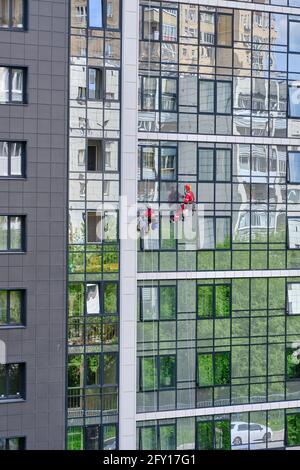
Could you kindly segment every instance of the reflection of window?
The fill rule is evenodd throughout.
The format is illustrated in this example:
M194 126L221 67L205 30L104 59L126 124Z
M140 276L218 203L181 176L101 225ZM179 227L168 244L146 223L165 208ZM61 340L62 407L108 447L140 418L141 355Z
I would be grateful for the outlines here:
M0 364L0 399L20 399L25 398L25 385L24 381L25 373L25 364L13 363L9 364Z
M299 314L300 314L300 284L298 283L288 283L287 288L287 295L288 297L287 302L288 300L287 305L288 314L292 315Z
M211 181L226 182L231 180L231 149L211 148L199 148L198 152L199 162L199 181Z
M117 239L117 213L113 211L109 212L87 211L87 243L100 243L103 241L111 241Z
M300 183L300 152L289 152L288 155L288 182L291 183Z
M140 357L140 389L143 391L170 389L172 389L175 387L176 379L176 355L163 355L159 356Z
M99 214L95 211L89 211L87 214L87 242L90 243L97 243L102 241L102 227L103 215Z
M176 9L164 8L162 10L162 40L165 41L177 41L177 37L178 21L177 13L178 13Z
M141 287L141 321L167 320L175 319L176 313L176 286L162 286L158 287Z
M161 80L161 110L163 111L172 112L177 111L177 79L163 78Z
M153 180L158 181L159 179L162 181L175 181L177 176L177 147L162 147L160 148L156 147L144 146L140 148L140 154L141 158L140 162L141 172L141 180Z
M231 371L230 358L230 352L217 352L215 353L199 353L198 356L197 382L199 387L209 387L219 385L228 385L230 382Z
M25 305L25 292L21 290L0 290L0 326L5 325L20 325L24 323Z
M289 249L299 249L300 247L300 218L293 217L289 217L291 218L288 218L288 245Z
M141 110L152 111L159 109L159 79L154 77L141 77Z
M204 217L204 219L200 220L200 228L199 235L200 249L210 249L214 250L223 249L230 249L231 243L231 221L230 217Z
M196 433L196 449L201 450L215 450L213 449L230 450L231 448L231 429L229 420L214 420L206 421L202 420L197 422Z
M17 177L24 176L25 170L25 144L21 142L8 142L0 141L0 177L8 177L6 176Z
M26 445L25 438L26 437L21 437L1 438L0 436L0 450L25 450Z
M221 46L229 46L228 47L232 45L232 22L233 16L229 14L217 13L208 13L200 12L200 43L205 44Z
M102 283L88 283L86 286L86 314L97 314L101 313L108 314L113 314L117 313L118 297L118 291L117 284L113 282L106 282ZM71 293L69 295L69 299L72 294L72 298L70 300L73 313L82 314L83 308L83 304L82 285L73 284Z
M0 216L0 251L23 251L25 247L25 221L24 217L20 216Z
M94 100L99 100L103 99L103 70L99 68L89 68L89 99Z
M0 103L25 103L25 68L7 67L0 67Z
M24 29L24 0L0 0L0 28L11 29Z
M100 140L96 141L90 140L88 142L88 152L87 171L92 172L99 172L103 171L103 142Z
M89 425L84 427L78 426L72 426L68 427L67 448L69 450L115 450L117 447L117 429L115 424L106 424L101 426L97 425Z
M299 446L300 444L300 414L298 413L288 413L286 417L286 445L289 446Z
M176 170L177 160L177 149L174 147L162 147L161 149L160 164L160 176L161 180L172 181L176 180L176 176L177 174Z
M150 40L154 40L156 41L160 39L160 10L159 8L151 7L152 6L146 7L147 6L143 7L143 39Z
M286 350L286 369L287 379L291 380L294 379L300 379L300 343L293 343L292 347L288 347Z
M175 424L161 424L156 426L154 425L147 425L139 428L139 450L176 450L176 431Z
M199 113L222 114L226 115L231 114L232 110L232 85L230 81L224 81L204 80L200 79L199 82Z
M197 304L198 318L210 318L217 317L215 318L229 317L231 313L231 285L197 285Z
M87 314L99 314L101 310L100 303L100 286L97 282L96 284L87 284L86 289L86 310Z

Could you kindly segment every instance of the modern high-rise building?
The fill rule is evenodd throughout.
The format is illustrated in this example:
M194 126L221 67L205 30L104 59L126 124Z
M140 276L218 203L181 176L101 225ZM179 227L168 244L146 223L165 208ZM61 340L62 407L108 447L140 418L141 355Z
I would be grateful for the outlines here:
M241 1L211 0L0 0L0 449L104 449L109 450L300 449L300 0Z

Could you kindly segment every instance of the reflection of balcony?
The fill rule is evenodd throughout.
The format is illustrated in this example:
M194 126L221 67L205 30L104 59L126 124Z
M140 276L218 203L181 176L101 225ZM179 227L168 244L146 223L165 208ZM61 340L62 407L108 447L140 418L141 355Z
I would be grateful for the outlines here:
M93 416L107 415L116 413L118 409L118 395L116 387L107 387L108 393L105 393L106 387L99 388L95 388L95 394L91 395L87 394L84 397L84 389L79 387L68 387L68 418L79 418Z

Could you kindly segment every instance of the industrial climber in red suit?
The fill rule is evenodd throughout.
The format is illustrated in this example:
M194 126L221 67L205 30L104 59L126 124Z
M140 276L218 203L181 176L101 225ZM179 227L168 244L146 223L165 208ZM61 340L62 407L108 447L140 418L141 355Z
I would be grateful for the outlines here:
M184 222L184 215L183 213L185 209L188 205L194 204L195 200L195 196L192 190L192 188L190 184L186 184L185 186L183 203L180 206L175 215L171 215L170 221L177 222L179 219L180 215L182 215L182 219Z

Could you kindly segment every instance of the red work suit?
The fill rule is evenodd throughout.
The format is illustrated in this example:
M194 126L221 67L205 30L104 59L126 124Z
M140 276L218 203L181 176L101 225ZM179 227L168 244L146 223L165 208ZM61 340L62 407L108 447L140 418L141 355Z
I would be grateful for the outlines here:
M194 203L195 199L194 193L190 190L185 193L183 202L180 206L174 217L174 220L177 221L185 209L185 206L189 205Z

